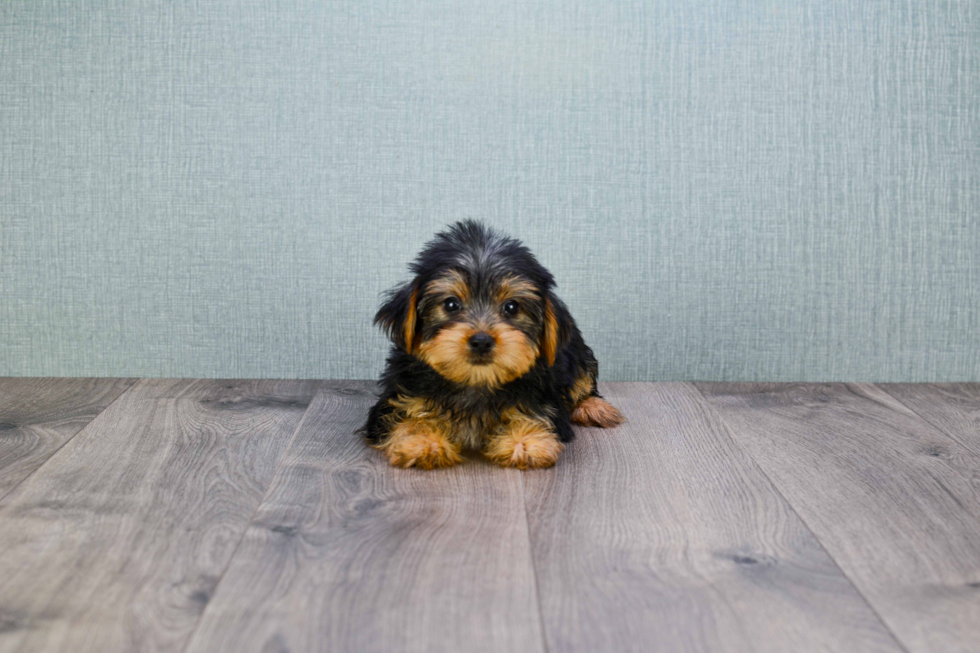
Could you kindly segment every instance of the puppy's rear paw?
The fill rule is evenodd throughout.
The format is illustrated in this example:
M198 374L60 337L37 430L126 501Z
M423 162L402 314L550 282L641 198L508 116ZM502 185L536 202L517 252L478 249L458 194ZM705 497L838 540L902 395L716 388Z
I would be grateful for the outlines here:
M584 426L592 426L606 428L614 427L624 422L625 418L619 410L600 397L590 396L583 400L572 412L571 418L574 423Z

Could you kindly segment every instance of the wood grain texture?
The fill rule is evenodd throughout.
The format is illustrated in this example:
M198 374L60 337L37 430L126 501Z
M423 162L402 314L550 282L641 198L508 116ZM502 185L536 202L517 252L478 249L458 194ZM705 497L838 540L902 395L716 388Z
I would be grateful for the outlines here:
M924 419L976 455L980 456L980 384L955 383L951 384L878 384L881 388L896 398Z
M881 389L869 384L842 385L698 384L701 390L730 427L737 442L751 454L909 651L977 651L980 632L980 458L964 446L936 429Z
M0 499L37 469L53 454L134 383L136 379L4 378L0 378Z
M555 469L526 472L526 495L531 539L549 651L897 651L902 649L804 525L758 469L736 445L691 384L610 384L600 388L611 403L621 408L630 422L614 430L582 429Z
M228 563L314 393L316 382L143 380L102 413L0 503L0 651L181 651Z
M203 616L188 652L311 651L542 651L543 646L528 544L520 472L491 466L475 457L454 468L431 471L394 468L352 432L362 423L373 399L373 384L338 382L326 385L317 396L239 550Z

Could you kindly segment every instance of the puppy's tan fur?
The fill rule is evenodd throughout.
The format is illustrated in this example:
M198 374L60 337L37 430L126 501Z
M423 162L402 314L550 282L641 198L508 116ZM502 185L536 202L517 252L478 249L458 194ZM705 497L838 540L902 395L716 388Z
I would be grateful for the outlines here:
M384 440L374 446L384 452L392 465L403 467L416 466L425 469L451 466L462 461L460 444L452 439L451 423L449 419L423 399L400 396L390 402L395 409L390 419L391 423L390 435Z
M484 330L494 338L495 355L492 364L474 365L468 362L469 338L480 328L460 323L443 328L433 339L423 342L418 348L418 357L430 365L445 377L457 383L491 388L497 388L526 373L534 363L538 355L538 348L527 340L523 333L503 323L495 323Z
M517 409L510 409L503 414L499 430L491 437L484 450L484 455L493 462L506 467L516 467L521 469L551 467L556 463L563 448L556 435L546 420L536 416L528 414Z

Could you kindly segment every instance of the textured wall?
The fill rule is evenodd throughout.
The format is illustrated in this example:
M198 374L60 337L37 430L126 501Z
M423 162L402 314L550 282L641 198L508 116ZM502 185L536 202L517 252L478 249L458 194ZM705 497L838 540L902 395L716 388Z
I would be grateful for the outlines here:
M970 0L887 2L868 0L649 1L549 0L544 2L255 0L141 1L2 0L0 18L0 375L100 375L370 377L379 372L386 346L370 324L380 291L403 279L408 259L436 228L460 217L479 217L526 240L553 273L601 362L603 379L980 380L980 3Z

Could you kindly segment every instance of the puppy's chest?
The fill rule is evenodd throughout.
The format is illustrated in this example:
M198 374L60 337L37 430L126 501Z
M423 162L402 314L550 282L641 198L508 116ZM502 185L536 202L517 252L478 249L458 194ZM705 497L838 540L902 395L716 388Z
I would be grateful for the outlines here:
M491 398L474 395L472 396L454 397L448 400L446 408L451 408L451 437L462 445L473 448L481 448L492 434L499 428L501 420L500 415L503 408Z
M497 428L499 421L489 416L475 415L468 415L464 416L457 416L452 422L451 438L466 447L477 449L482 448L490 436Z

